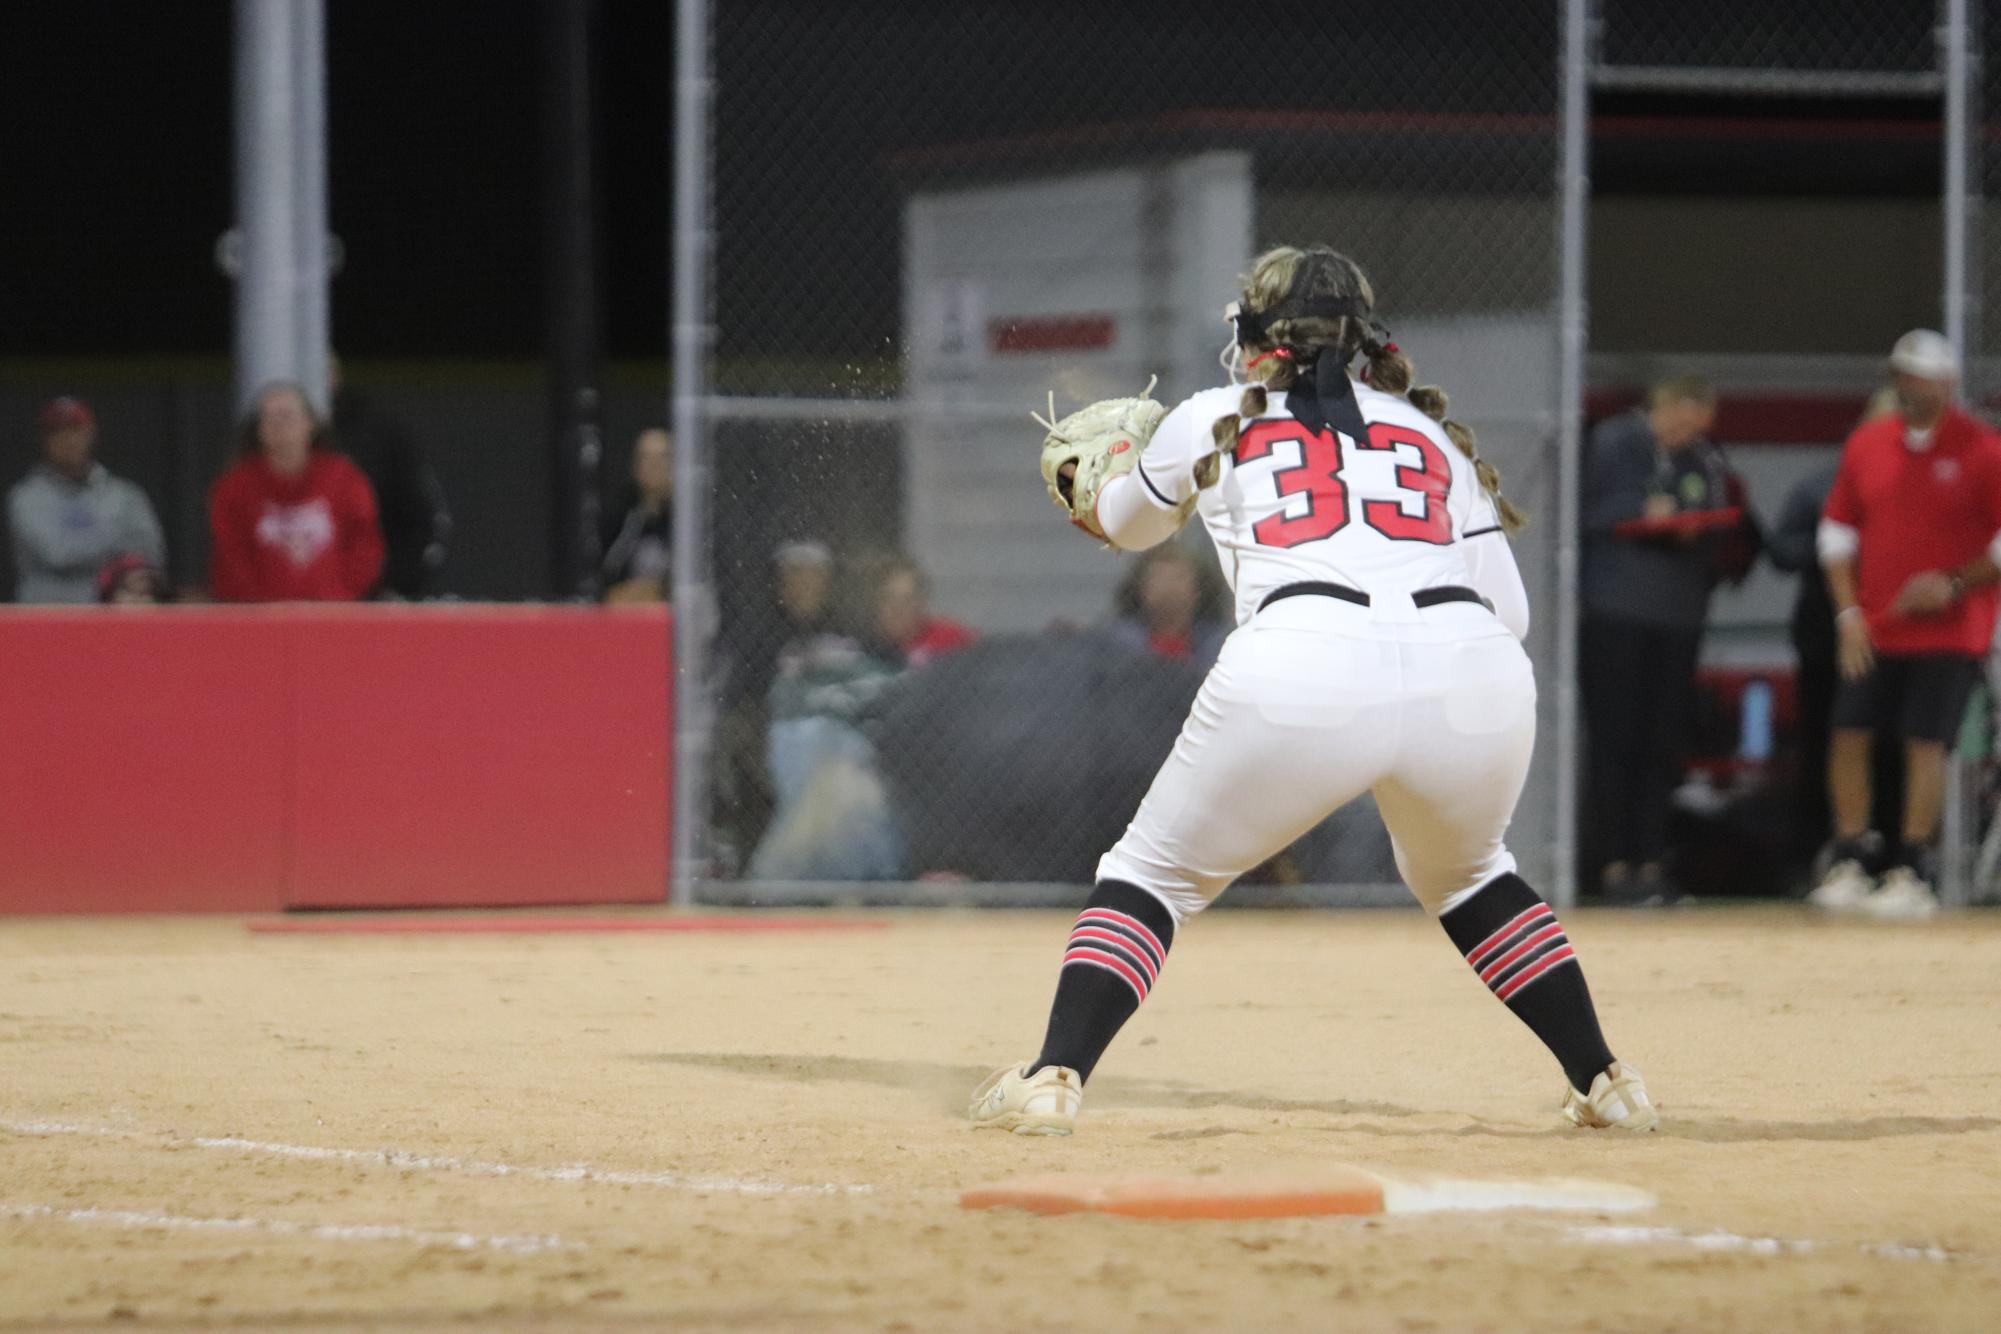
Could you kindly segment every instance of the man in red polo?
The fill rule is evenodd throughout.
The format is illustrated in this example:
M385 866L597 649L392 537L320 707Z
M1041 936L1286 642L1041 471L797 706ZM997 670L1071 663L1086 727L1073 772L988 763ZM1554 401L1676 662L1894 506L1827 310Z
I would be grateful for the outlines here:
M1922 918L1937 910L1927 878L1930 849L1939 825L1949 751L1991 643L2001 602L2001 440L1953 402L1959 362L1950 344L1936 332L1916 329L1898 341L1889 359L1899 410L1859 426L1848 440L1820 527L1817 546L1836 611L1841 684L1834 705L1829 777L1836 838L1834 865L1810 898L1818 906L1888 918ZM1902 852L1876 887L1869 874L1870 747L1879 729L1904 738L1907 772Z

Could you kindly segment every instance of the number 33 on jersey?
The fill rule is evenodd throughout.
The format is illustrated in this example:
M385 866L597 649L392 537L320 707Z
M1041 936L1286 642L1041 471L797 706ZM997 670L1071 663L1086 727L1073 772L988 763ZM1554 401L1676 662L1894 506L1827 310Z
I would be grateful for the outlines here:
M1471 463L1433 421L1403 398L1356 385L1354 390L1367 432L1360 439L1330 430L1316 433L1287 413L1283 392L1272 392L1265 415L1242 421L1238 446L1215 485L1199 492L1192 477L1195 463L1211 451L1214 420L1238 412L1243 390L1228 386L1198 393L1169 413L1143 455L1137 474L1157 504L1170 506L1198 494L1197 511L1214 538L1237 596L1241 622L1266 594L1288 583L1311 580L1335 582L1376 593L1401 592L1468 581L1468 540L1501 542L1498 519Z

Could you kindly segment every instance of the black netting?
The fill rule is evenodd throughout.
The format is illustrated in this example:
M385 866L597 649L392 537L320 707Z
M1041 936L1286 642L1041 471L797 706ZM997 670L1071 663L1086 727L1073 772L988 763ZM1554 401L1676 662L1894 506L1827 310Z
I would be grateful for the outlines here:
M1155 374L1165 402L1220 382L1221 311L1252 254L1274 242L1330 242L1360 260L1421 376L1445 384L1526 507L1546 517L1522 549L1540 601L1553 606L1558 8L1415 2L1373 16L1334 6L1268 16L1213 6L1064 3L971 6L715 1L711 575L717 609L708 862L715 876L764 884L941 878L1014 883L1086 880L1166 752L1229 618L1205 538L1184 534L1192 571L1103 554L1057 521L1034 469L1040 434L1027 417L1053 387L1062 406L1136 390ZM1309 837L1252 878L1378 883L1395 875L1379 827L1352 816ZM1554 800L1539 778L1520 825L1531 857L1547 845Z
M1928 0L1682 0L1668 5L1651 0L1602 0L1599 58L1610 67L1669 67L1712 72L1757 71L1778 75L1788 73L1930 75L1936 73L1938 6ZM1783 82L1774 80L1773 91L1783 91Z

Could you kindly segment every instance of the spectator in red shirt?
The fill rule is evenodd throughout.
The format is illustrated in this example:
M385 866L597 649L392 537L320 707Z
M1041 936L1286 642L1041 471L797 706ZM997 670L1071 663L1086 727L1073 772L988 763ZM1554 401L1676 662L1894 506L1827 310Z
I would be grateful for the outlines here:
M1953 402L1959 364L1953 347L1938 333L1920 329L1901 337L1889 358L1899 411L1860 425L1848 440L1818 533L1817 546L1835 609L1841 684L1834 705L1829 784L1837 839L1834 866L1810 897L1817 906L1890 918L1921 918L1936 910L1926 854L1939 826L1949 749L1994 634L2001 580L2001 440ZM1899 736L1907 746L1903 850L1878 887L1871 879L1867 846L1871 742L1878 729Z
M870 637L875 646L912 668L921 667L938 657L965 647L975 641L975 633L958 622L931 614L928 603L929 585L920 567L907 556L886 557L867 570L866 581Z
M327 429L297 384L277 383L263 388L241 429L242 457L218 481L211 496L213 594L221 601L356 601L368 596L382 573L385 550L373 491L357 466L327 445Z

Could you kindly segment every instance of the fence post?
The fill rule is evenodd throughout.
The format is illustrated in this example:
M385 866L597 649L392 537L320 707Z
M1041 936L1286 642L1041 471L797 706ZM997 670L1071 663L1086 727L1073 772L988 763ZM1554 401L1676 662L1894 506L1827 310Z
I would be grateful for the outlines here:
M675 441L673 588L673 879L670 897L675 904L689 904L704 876L708 844L708 760L714 711L707 658L715 611L710 582L707 532L709 473L706 407L708 345L711 337L709 295L710 229L710 73L709 0L677 0L675 38L674 161L671 358L671 417Z
M1556 731L1555 858L1551 884L1553 900L1564 908L1576 902L1579 775L1579 513L1582 453L1582 422L1587 324L1585 288L1588 198L1588 78L1590 19L1588 0L1564 0L1562 27L1559 195L1558 372L1556 377L1557 507Z
M297 379L319 410L327 410L327 215L323 7L320 0L237 0L235 137L238 250L235 334L235 405L244 408L257 387L273 379Z

